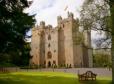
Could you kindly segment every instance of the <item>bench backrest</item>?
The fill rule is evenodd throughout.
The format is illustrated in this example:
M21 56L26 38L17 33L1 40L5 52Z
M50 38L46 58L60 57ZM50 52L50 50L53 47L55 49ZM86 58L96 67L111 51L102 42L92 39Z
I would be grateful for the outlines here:
M88 71L84 74L88 77L91 77L96 75L92 72L92 71Z

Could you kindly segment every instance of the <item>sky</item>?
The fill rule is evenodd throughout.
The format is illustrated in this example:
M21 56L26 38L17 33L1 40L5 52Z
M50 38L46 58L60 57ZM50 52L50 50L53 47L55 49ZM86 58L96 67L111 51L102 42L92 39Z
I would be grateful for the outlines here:
M59 16L59 15L63 17L61 18L66 18L67 16L68 11L74 13L74 17L76 18L78 17L79 19L79 12L81 8L81 4L82 5L84 0L33 0L33 2L30 7L25 9L24 12L29 13L29 15L33 15L36 14L35 18L37 21L36 25L39 25L40 21L45 21L46 26L47 25L50 24L54 27L58 26L57 25L57 16ZM27 0L29 1L31 0Z

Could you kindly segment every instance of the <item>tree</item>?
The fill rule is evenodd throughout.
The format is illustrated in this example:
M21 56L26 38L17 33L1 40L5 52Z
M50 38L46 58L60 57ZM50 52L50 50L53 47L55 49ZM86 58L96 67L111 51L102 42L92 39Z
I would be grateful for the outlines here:
M81 13L83 18L81 18L82 22L80 23L82 24L84 28L91 29L97 30L98 31L100 30L106 33L105 35L111 39L111 48L112 64L112 81L114 84L114 0L103 0L99 3L103 3L104 1L104 6L99 5L99 6L94 2L99 0L85 0L85 2L82 8L83 9ZM100 23L96 25L95 25L98 21ZM105 38L105 39L104 41L108 39L109 38ZM99 11L99 8L103 10ZM108 8L107 10L103 8ZM109 11L111 13L109 14L108 13ZM99 13L100 11L101 13L101 14ZM107 16L106 14L107 14L109 15ZM86 15L86 17L83 16ZM95 13L96 11L96 15ZM93 6L95 7L92 7ZM102 16L104 17L101 17ZM98 26L99 25L101 26Z
M112 41L111 49L112 61L112 83L114 83L114 0L109 0L110 10L112 23L111 29L112 29L111 35L112 37L111 43Z
M111 61L111 52L110 54L111 50L112 49L103 49L99 48L101 49L94 49L93 52L93 59L94 67L110 67Z
M1 0L0 3L0 46L1 44L0 49L0 55L1 55L0 57L2 57L6 54L10 56L10 57L14 56L16 59L16 57L19 58L15 60L21 60L23 60L18 57L23 55L25 51L25 47L23 46L27 43L24 40L25 36L27 31L31 28L35 21L33 18L33 16L28 16L28 14L23 13L23 9L26 7L28 7L27 1L25 0ZM21 63L19 61L17 62Z

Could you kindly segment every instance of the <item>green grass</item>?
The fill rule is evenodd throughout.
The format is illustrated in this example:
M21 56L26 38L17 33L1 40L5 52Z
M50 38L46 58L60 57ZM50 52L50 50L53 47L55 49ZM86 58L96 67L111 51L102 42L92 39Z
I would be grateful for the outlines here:
M77 78L77 75L69 73L59 72L14 72L16 73L12 72L14 73L2 74L0 74L0 84L111 84L111 78L105 77L97 77L97 81L93 81L79 82Z

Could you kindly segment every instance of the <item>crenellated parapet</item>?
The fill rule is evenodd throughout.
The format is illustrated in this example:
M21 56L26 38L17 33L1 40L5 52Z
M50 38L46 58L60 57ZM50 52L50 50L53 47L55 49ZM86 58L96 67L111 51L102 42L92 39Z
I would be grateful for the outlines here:
M60 16L58 16L57 19L58 24L60 24L62 21L62 17Z
M74 16L72 12L68 12L68 18L70 19L74 19Z
M79 20L75 19L74 20L74 16L72 12L68 12L67 16L68 17L64 19L63 20L61 16L58 16L57 19L58 27L60 28L64 28L64 27L74 23L74 24L78 24Z
M46 22L42 21L40 23L40 28L45 28L45 23Z
M52 25L47 25L46 28L48 28L52 29L53 28Z

